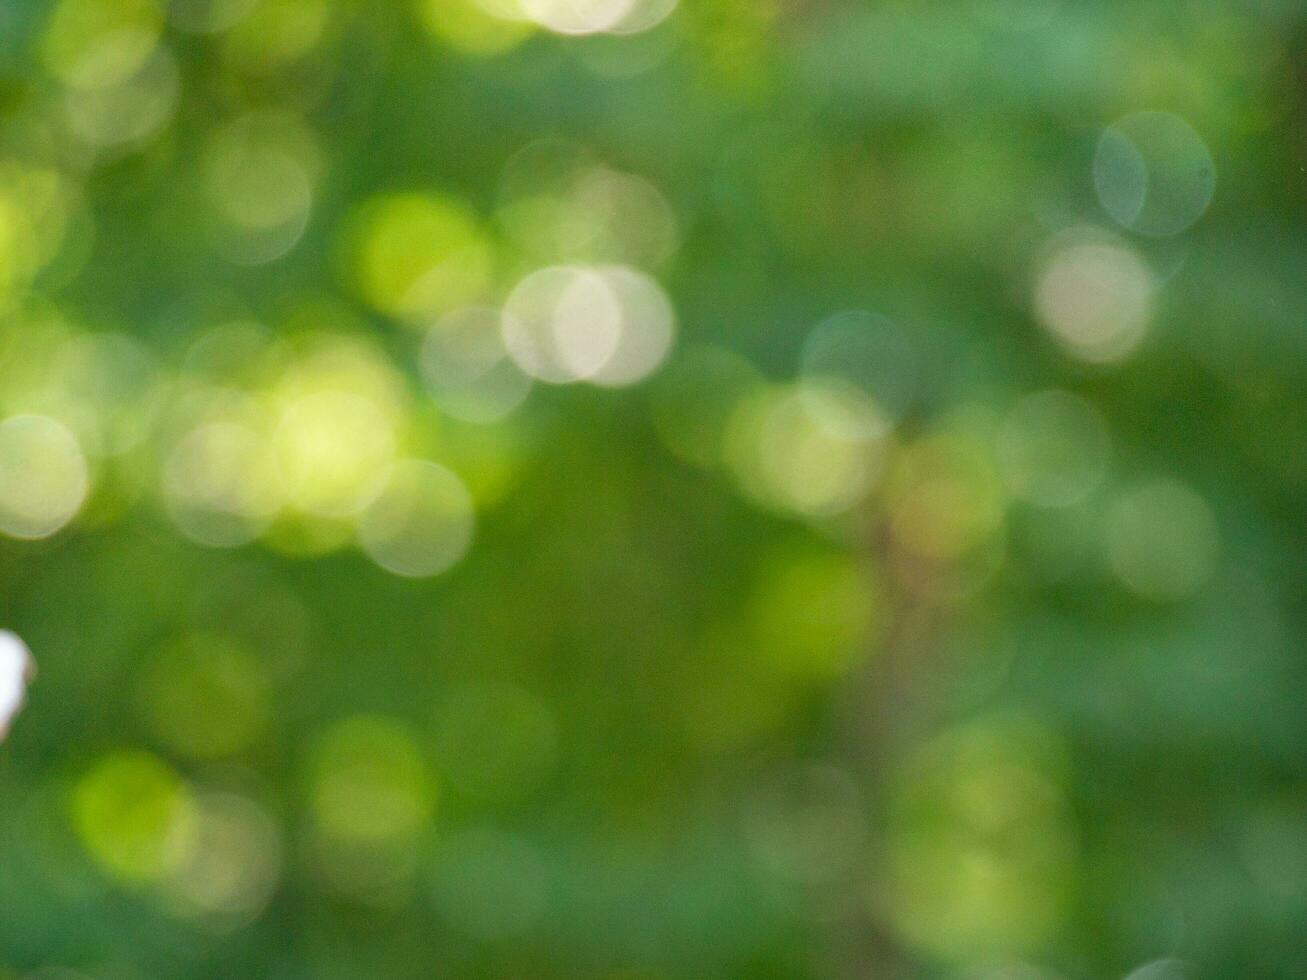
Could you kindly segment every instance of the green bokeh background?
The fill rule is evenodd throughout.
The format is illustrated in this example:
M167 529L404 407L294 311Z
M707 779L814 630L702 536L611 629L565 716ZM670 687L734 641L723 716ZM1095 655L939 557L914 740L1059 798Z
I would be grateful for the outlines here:
M33 648L41 672L0 756L0 976L53 978L917 978L1209 980L1307 977L1307 705L1304 660L1307 499L1307 7L1291 0L1074 4L1052 0L917 2L686 0L649 31L574 37L497 17L470 1L8 0L0 9L0 419L40 414L74 433L88 468L88 497L54 534L0 537L0 621ZM357 546L358 507L323 516L304 500L369 483L376 431L327 437L290 500L278 478L218 465L212 479L277 497L226 540L207 543L169 500L169 463L196 420L243 411L275 428L300 385L372 398L397 457L438 462L467 486L476 519L470 542L439 575L395 576ZM473 423L444 408L421 351L431 324L466 303L498 308L532 270L571 263L628 264L676 311L675 345L634 385L540 384L501 418ZM873 439L814 423L803 359L820 325L842 311L898 344L848 410L890 412ZM1103 141L1148 125L1185 134L1144 182L1166 228L1132 217ZM363 254L379 203L402 193L451 218L413 246L404 217L370 287ZM1067 341L1085 308L1131 336L1121 351ZM577 174L631 175L616 205L574 193ZM0 451L0 500L36 479ZM438 258L445 264L430 295L405 289ZM1053 448L1032 448L1028 419L1053 426Z

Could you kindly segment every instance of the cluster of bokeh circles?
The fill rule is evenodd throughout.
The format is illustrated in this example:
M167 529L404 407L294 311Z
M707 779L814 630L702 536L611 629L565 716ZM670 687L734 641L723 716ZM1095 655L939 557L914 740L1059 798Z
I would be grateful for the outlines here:
M520 408L533 385L584 382L611 389L635 385L657 370L672 348L677 326L672 304L653 273L677 248L678 224L669 203L649 180L608 167L580 144L547 140L530 144L507 163L494 215L486 218L458 196L436 188L380 191L347 208L332 235L343 299L307 298L273 328L247 314L205 323L167 359L126 333L83 328L31 286L42 266L68 261L70 277L92 234L74 177L33 166L13 165L5 300L10 311L0 442L0 531L24 540L48 537L75 519L104 520L138 497L154 497L182 533L205 546L236 547L260 539L290 552L321 555L353 541L379 565L399 575L424 578L459 561L471 543L477 507L494 499L509 463L493 440L467 436L470 476L417 452L432 437L426 421L440 415L457 425L494 426ZM197 174L211 250L237 267L273 264L295 249L309 222L328 160L308 124L294 112L262 108L214 128L199 151ZM159 11L147 4L121 9L92 0L66 0L46 30L53 71L70 91L100 91L163 57ZM388 319L404 332L402 364L360 327L367 313Z
M456 572L502 504L522 492L522 463L569 405L637 416L664 459L745 501L760 525L796 530L754 568L738 623L685 641L701 659L690 696L658 721L723 754L755 737L782 713L782 694L849 679L917 601L926 613L971 600L1013 566L1042 588L1093 575L1144 610L1177 608L1215 578L1224 544L1214 504L1178 475L1139 466L1094 388L1147 348L1178 260L1166 249L1202 219L1216 192L1216 166L1204 138L1177 113L1132 111L1094 135L1079 182L1096 209L1091 222L1048 220L1007 287L1021 343L1051 355L1057 381L1028 376L998 392L969 382L965 360L932 324L862 296L825 307L781 366L684 314L677 283L702 202L598 149L612 140L544 136L497 149L492 194L425 177L357 186L339 175L323 92L350 37L337 5L322 0L56 0L37 37L39 111L12 129L0 163L0 535L25 543L94 532L145 515L201 549L251 549L305 562L356 552L390 575L421 580ZM374 908L401 909L424 875L438 910L463 935L489 943L527 934L545 919L552 889L566 874L532 839L486 822L428 834L447 793L469 809L518 806L564 764L559 708L522 683L483 675L444 688L425 727L380 709L349 709L307 739L298 818L235 760L280 724L274 693L307 659L307 607L269 578L216 583L186 635L152 646L135 675L131 710L157 750L112 747L59 785L77 844L107 880L154 894L171 914L223 934L255 922L299 861L324 891ZM844 766L792 762L770 768L739 809L740 837L752 862L814 920L848 901L890 927L907 947L948 963L997 962L1040 948L1070 912L1078 844L1068 747L1056 728L1016 710L982 715L915 742L887 775L884 840L872 840L867 790ZM172 205L198 242L183 260L226 281L290 284L264 309L199 283L151 325L117 323L62 300L97 255L96 178L128 159L181 174L189 192ZM667 57L677 0L418 0L403 21L460 58L498 58L542 35L577 45L598 77L639 73ZM15 818L32 864L58 864L51 800L34 796ZM975 3L976 17L1031 30L1053 4ZM229 94L236 109L198 125L188 99L206 84ZM276 637L270 657L231 628L253 616ZM203 42L218 79L192 76L184 52ZM1181 977L1179 963L1163 958L1140 969L1137 980ZM287 271L308 253L321 262L310 290ZM98 894L77 881L66 894Z
M382 567L406 577L435 575L457 562L470 546L478 504L492 503L512 462L490 442L471 452L476 481L447 459L422 456L424 400L455 424L492 428L519 412L533 385L634 386L660 370L677 334L674 306L654 274L678 247L678 216L651 181L607 167L580 144L541 140L508 160L493 220L440 190L380 192L351 207L336 235L344 291L405 330L412 372L354 326L358 315L342 301L308 300L275 330L248 318L207 325L167 364L126 333L81 329L29 288L42 263L59 263L85 223L72 177L27 165L12 168L6 298L11 308L0 442L0 530L17 538L43 538L63 528L91 501L86 520L108 519L116 505L96 506L95 484L113 470L119 498L154 495L182 533L207 546L234 547L259 539L293 552L321 554L352 541ZM917 334L881 314L857 310L833 313L807 337L795 381L774 383L730 349L701 345L683 350L652 394L652 417L669 450L689 463L725 469L749 498L817 522L854 513L879 488L897 538L928 558L956 557L994 543L1008 499L1057 510L1081 506L1104 480L1112 453L1108 423L1092 402L1068 390L1034 392L992 418L980 409L930 423L939 431L904 440L898 423L918 415L933 365ZM1105 130L1094 159L1092 182L1118 233L1081 226L1056 235L1035 270L1030 315L1073 358L1104 365L1127 357L1144 339L1161 277L1122 234L1172 237L1198 220L1214 192L1214 165L1200 138L1176 115L1140 112ZM204 152L205 195L215 209L213 248L237 263L271 263L292 247L304 228L323 159L304 123L263 111L222 127ZM1105 517L1110 565L1130 588L1151 596L1184 595L1205 578L1215 558L1214 517L1198 494L1168 478L1123 493Z

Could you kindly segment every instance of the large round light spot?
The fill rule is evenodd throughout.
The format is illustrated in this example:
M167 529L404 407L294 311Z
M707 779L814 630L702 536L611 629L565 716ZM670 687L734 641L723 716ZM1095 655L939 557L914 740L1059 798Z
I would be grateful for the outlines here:
M609 29L609 33L620 35L628 35L642 33L656 27L673 14L680 0L634 0L626 14L614 26Z
M129 77L102 87L69 90L64 96L64 108L71 131L89 146L102 150L126 150L144 144L154 137L170 119L177 106L180 92L180 75L175 59L167 49L161 48L153 53L141 68Z
M1083 398L1065 391L1047 391L1025 396L1005 419L999 434L998 451L1001 475L1008 489L1018 497L1042 506L1067 506L1084 499L1100 484L1106 472L1110 441L1105 421L1099 411Z
M1103 132L1094 160L1094 184L1103 208L1119 225L1141 234L1157 237L1177 235L1195 223L1207 208L1213 196L1216 179L1215 163L1201 137L1180 117L1165 112L1141 112L1124 117Z
M917 356L906 333L888 318L864 311L847 311L830 317L813 330L805 342L802 354L802 376L826 386L836 383L854 387L873 399L889 422L899 420L917 395L918 379Z
M410 320L438 315L477 299L488 282L492 255L474 214L457 200L433 195L411 193L384 196L366 202L355 216L351 239L353 270L361 295L378 311Z
M250 923L264 909L276 886L281 872L281 843L278 828L266 810L250 799L230 793L209 793L196 799L195 846L164 882L164 894L177 914L201 919L212 928L229 931Z
M273 456L265 438L254 429L237 422L216 421L198 426L184 437L169 456L163 474L162 487L168 514L187 537L213 547L235 547L258 537L273 519L281 503Z
M418 460L404 460L392 466L383 490L359 517L358 541L366 554L381 567L395 574L407 577L427 577L445 571L463 557L470 545L474 527L473 505L465 485L454 473L436 464Z
M194 808L188 789L175 772L151 753L136 751L121 751L107 754L75 784L70 801L74 826L89 854L104 871L130 882L156 879L179 866L192 846L194 830Z
M1003 524L1004 496L989 448L964 426L920 439L898 453L886 488L892 511L891 525L896 543L919 556L936 561L952 561L983 550Z
M1195 592L1213 573L1219 550L1219 536L1215 519L1206 501L1187 486L1172 480L1158 480L1132 490L1115 502L1108 514L1107 529L1108 558L1113 571L1128 588L1146 597L1159 600L1176 600Z
M307 226L313 198L313 184L319 154L311 133L296 116L267 112L244 115L216 132L206 145L203 174L205 190L214 215L211 235L220 252L240 264L260 264L278 258L295 245Z
M1063 764L1056 734L1023 719L999 718L979 721L950 732L923 746L909 759L891 796L884 894L880 896L899 932L912 946L963 964L1029 954L1056 933L1067 911L1075 872L1075 837L1063 788Z
M161 31L163 18L158 5L151 0L60 0L48 21L42 45L43 60L49 69L69 86L79 89L103 88L123 82L139 70L155 50Z
M884 425L874 404L850 389L806 382L794 388L760 392L742 402L735 411L727 434L727 455L743 488L763 503L814 517L830 516L847 510L862 500L882 473L885 452Z
M753 639L762 662L783 674L822 677L834 676L852 667L867 651L868 632L874 627L878 594L865 569L852 555L813 548L787 548L770 555L761 570L749 604Z
M1136 253L1122 246L1104 243L1085 243L1068 247L1055 255L1044 268L1036 286L1034 299L1035 311L1042 325L1071 352L1087 361L1102 362L1118 360L1130 353L1140 342L1147 326L1153 289L1153 278L1148 268Z
M51 418L35 415L19 415L0 422L0 531L17 538L34 539L48 537L64 527L80 509L88 490L87 465L78 441L65 425Z
M452 312L438 321L426 335L420 353L419 366L437 405L449 415L474 423L488 423L504 417L524 401L531 387L531 381L507 355L500 329L499 311L484 307L472 307Z
M669 300L659 284L649 276L636 270L619 266L605 266L598 270L618 304L621 317L621 328L615 349L591 377L594 383L607 387L621 387L637 383L652 374L662 363L672 346L675 330L675 317Z
M523 11L530 19L546 29L563 34L578 35L593 34L611 30L618 27L635 9L638 0L519 0Z
M536 24L526 20L516 0L415 0L417 17L434 36L459 49L481 56L501 54L520 45L536 30Z
M593 270L580 267L551 267L531 274L517 285L505 304L502 323L503 339L509 354L523 371L540 380L555 384L572 382L594 376L617 351L623 326L620 302L605 277Z
M171 25L183 31L200 34L215 34L226 30L237 24L258 5L259 0L170 0L168 7L168 18Z
M223 59L234 74L259 74L270 73L307 57L323 42L334 15L340 11L326 0L257 0L249 11L242 15L223 38Z
M153 427L162 398L158 369L153 356L144 345L127 335L107 332L73 336L60 347L50 375L52 386L56 386L60 410L52 413L69 421L89 456L108 456L122 454L143 442Z
M597 164L583 146L560 140L541 140L527 145L510 160L501 179L499 222L521 249L545 262L613 262L653 269L671 253L679 240L676 219L666 199L652 183L641 177Z
M278 469L288 499L305 512L326 517L345 517L357 513L379 492L394 454L394 431L389 419L372 399L349 391L331 390L308 394L288 405L272 437Z
M315 760L310 803L319 831L327 837L347 841L372 842L413 838L430 817L435 797L435 787L410 730L400 722L380 716L356 716L334 724L322 737Z

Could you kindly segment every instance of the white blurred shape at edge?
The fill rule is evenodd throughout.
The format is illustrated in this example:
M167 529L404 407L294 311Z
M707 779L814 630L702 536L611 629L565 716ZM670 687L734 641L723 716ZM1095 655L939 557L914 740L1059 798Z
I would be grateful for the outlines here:
M0 630L0 741L8 732L10 723L23 705L27 686L35 672L35 665L29 650L17 635L7 630Z

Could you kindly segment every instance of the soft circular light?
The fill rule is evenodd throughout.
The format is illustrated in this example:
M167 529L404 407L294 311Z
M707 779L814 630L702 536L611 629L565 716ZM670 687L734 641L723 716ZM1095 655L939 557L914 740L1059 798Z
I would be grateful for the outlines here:
M849 510L865 496L882 472L885 447L883 437L864 433L885 431L883 427L864 415L875 406L845 397L847 391L806 384L786 390L761 392L742 403L735 412L727 434L728 456L744 489L765 504L813 517L831 516Z
M89 484L86 461L76 438L62 423L44 416L19 415L0 422L0 532L22 539L45 538L59 531L76 515L87 495Z
M107 151L127 149L144 144L156 135L174 114L180 94L180 75L175 59L167 49L161 48L153 53L137 72L110 85L81 89L70 89L65 93L64 107L71 131L91 147Z
M474 526L474 514L472 500L463 482L452 472L434 463L418 460L403 460L392 466L385 487L359 518L358 537L361 548L379 566L395 574L407 577L428 577L445 571L460 560L470 547Z
M62 389L58 396L66 411L57 413L68 420L86 451L90 456L111 456L123 454L144 442L155 422L161 399L158 368L149 349L133 338L119 332L74 335L59 348L52 378Z
M499 311L484 307L472 307L452 312L438 321L428 332L423 342L419 358L419 367L438 406L449 415L474 423L488 423L504 417L524 401L531 387L531 381L508 356L501 333Z
M675 215L663 194L645 178L596 164L586 147L560 140L540 140L527 145L512 158L504 169L497 217L507 233L525 251L547 262L612 262L653 269L673 252L679 237Z
M1169 237L1185 231L1203 215L1213 197L1216 179L1216 167L1202 138L1181 117L1165 112L1141 112L1126 116L1105 130L1098 145L1093 168L1095 188L1104 210L1120 225L1138 233L1155 237Z
M814 329L805 342L802 354L801 372L803 377L824 384L834 381L862 390L878 405L886 420L893 422L901 418L917 394L918 382L917 355L907 334L888 318L865 311L848 311L831 316Z
M596 384L607 387L622 387L638 383L656 371L671 349L675 332L675 316L670 302L661 286L648 275L630 268L619 266L606 266L598 270L618 304L622 324L615 348L590 378Z
M153 881L177 868L186 858L193 844L195 817L193 801L187 787L175 771L151 753L139 751L115 751L104 756L74 785L70 802L74 827L92 859L108 874L129 881Z
M423 26L436 37L459 49L482 56L501 54L519 46L535 31L537 25L525 19L519 5L512 0L416 0L417 15Z
M238 19L222 39L224 60L237 73L269 73L307 57L323 42L336 9L328 0L258 0L251 9Z
M187 536L203 544L218 547L234 547L255 539L267 527L280 505L274 459L266 439L254 429L237 422L217 421L199 425L184 437L169 456L163 474L162 488L169 515Z
M1042 325L1072 353L1087 361L1104 362L1119 360L1135 349L1144 336L1152 302L1153 278L1147 266L1135 252L1119 245L1104 243L1085 243L1071 246L1057 253L1044 268L1036 286L1034 299L1035 311Z
M184 31L200 34L214 34L229 29L238 23L256 7L260 0L170 0L167 13L170 24Z
M336 723L322 736L314 762L310 804L320 833L330 839L368 843L379 843L414 838L429 818L435 801L435 785L409 728L400 722L380 716L358 715Z
M302 122L292 116L275 113L255 113L239 118L216 132L206 146L203 173L207 195L216 220L212 232L216 245L229 259L244 264L260 264L282 256L298 241L307 226L313 198L313 175L318 165L318 152L312 136Z
M851 555L833 550L789 546L766 556L749 602L751 638L761 664L788 676L831 677L849 670L867 651L867 639L876 622L878 595L866 569Z
M677 8L679 0L634 0L628 12L614 25L609 30L610 34L627 35L641 33L650 30L665 21Z
M1075 831L1065 793L1061 747L1055 733L1027 719L1000 717L976 721L938 737L912 753L890 792L883 893L875 897L878 906L886 908L895 927L912 946L957 963L990 962L1030 954L1058 932L1069 909L1075 872Z
M365 202L355 217L351 239L353 270L361 295L378 311L408 319L418 319L441 314L477 299L488 282L492 256L475 215L460 201L432 194L407 193L386 195Z
M981 553L1001 526L1004 510L1004 496L988 444L980 440L966 425L922 438L898 452L885 490L892 509L891 525L896 543L915 554L934 561L950 561Z
M208 926L224 931L239 928L256 918L270 899L281 873L281 840L275 821L262 806L245 797L229 793L207 793L195 799L194 847L164 881L164 893L176 914L203 919Z
M1107 551L1111 568L1126 586L1142 596L1157 600L1178 600L1192 594L1210 578L1219 555L1219 536L1216 521L1206 501L1192 489L1174 480L1156 480L1130 491L1117 500L1109 511L1107 522Z
M163 19L159 6L152 0L60 0L49 19L43 40L42 53L46 66L70 87L86 90L114 86L126 80L141 68L155 50L161 33Z
M368 397L346 390L325 390L303 396L287 406L273 434L273 448L282 485L288 500L307 513L325 517L346 517L357 513L373 499L384 484L387 468L394 456L394 431L390 420L377 404Z
M560 34L577 35L595 34L617 28L635 10L637 0L520 0L521 7L526 16L542 27Z
M1008 489L1018 497L1042 506L1067 506L1083 500L1099 485L1105 476L1110 445L1106 423L1099 411L1085 399L1065 391L1046 391L1025 396L1013 409L1004 421L998 437L1000 472Z
M0 165L0 309L5 308L28 287L36 274L58 257L69 243L83 244L85 240L69 234L74 231L86 235L89 230L85 223L78 227L73 222L86 220L79 191L68 177L55 170L25 166L12 162Z
M523 371L539 380L555 384L573 382L593 376L616 351L622 330L622 309L607 280L593 270L579 267L551 267L528 275L513 291L504 306L502 324L503 341L510 355Z
M531 274L517 286L504 306L502 326L505 347L523 371L540 380L554 384L588 380L610 388L635 384L656 370L670 349L674 333L674 315L666 295L655 281L639 271L621 266L594 267L549 267Z

